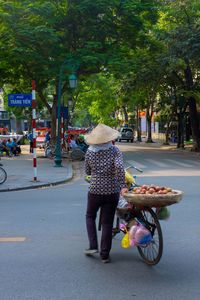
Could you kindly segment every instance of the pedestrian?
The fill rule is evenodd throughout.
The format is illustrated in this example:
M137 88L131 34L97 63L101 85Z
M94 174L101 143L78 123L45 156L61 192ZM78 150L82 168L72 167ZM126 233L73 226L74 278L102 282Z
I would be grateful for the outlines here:
M75 139L74 135L71 134L70 139L70 148L73 150L79 147L78 146L78 145Z
M124 170L122 154L116 146L112 144L112 140L116 140L119 135L119 132L103 124L98 124L86 138L86 143L90 145L85 156L85 172L87 175L91 175L91 179L88 194L86 217L86 224L89 242L89 248L85 250L85 255L91 255L98 252L98 244L96 226L96 219L97 211L101 208L101 219L102 231L100 247L100 256L103 263L108 263L110 260L109 254L112 246L112 230L114 217L120 194L122 195L128 191L125 182L125 172Z
M17 139L15 138L14 137L11 146L12 144L12 152L15 156L20 154L21 153L21 149L19 144L17 143Z
M4 140L0 140L0 152L4 153L5 152L7 156L11 156L9 149L6 145L6 141L7 142L4 138Z
M33 153L33 134L31 131L28 135L29 142L30 148L29 152L32 153Z
M85 142L84 136L83 135L79 135L77 140L77 144L80 149L85 153L87 151L88 147L88 146Z
M52 131L48 130L45 135L45 143L50 143L51 137L51 132Z
M13 146L12 142L10 138L9 137L6 143L6 146L9 150L10 155L14 155L13 150Z

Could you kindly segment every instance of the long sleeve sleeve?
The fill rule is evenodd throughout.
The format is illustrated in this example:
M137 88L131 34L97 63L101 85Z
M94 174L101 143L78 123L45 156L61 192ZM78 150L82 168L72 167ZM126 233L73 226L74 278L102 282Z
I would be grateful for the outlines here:
M91 175L91 168L89 164L89 153L87 152L86 151L85 160L84 168L86 175Z
M121 189L127 187L125 181L125 172L123 162L123 158L122 153L118 150L120 149L116 148L117 149L116 153L115 162L115 166L117 179L119 183Z

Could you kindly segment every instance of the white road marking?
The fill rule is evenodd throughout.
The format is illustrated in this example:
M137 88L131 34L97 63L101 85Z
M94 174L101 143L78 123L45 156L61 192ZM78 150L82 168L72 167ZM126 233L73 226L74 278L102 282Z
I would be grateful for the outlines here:
M0 242L24 242L26 239L26 237L0 237Z
M157 166L164 168L169 166L169 165L165 163L162 161L162 162L152 159L144 159L147 161Z
M124 161L128 163L127 164L131 166L132 165L139 168L144 169L142 168L147 168L147 166L145 165L132 160L126 160Z
M147 164L142 164L136 161L131 160L127 160L125 161L127 165L132 165L139 168L144 169L148 168L149 163L152 165L157 166L163 168L176 167L178 166L186 168L193 168L198 166L196 165L200 162L196 162L191 160L184 160L184 162L178 161L175 159L162 159L161 161L154 159L144 159L143 162L145 163L146 160Z
M189 164L189 165L197 167L199 164L200 166L200 161L196 160L185 160L184 158L184 162Z
M167 160L170 164L175 165L176 165L187 168L191 168L194 167L190 164L185 163L175 160L169 159L165 159L166 162Z

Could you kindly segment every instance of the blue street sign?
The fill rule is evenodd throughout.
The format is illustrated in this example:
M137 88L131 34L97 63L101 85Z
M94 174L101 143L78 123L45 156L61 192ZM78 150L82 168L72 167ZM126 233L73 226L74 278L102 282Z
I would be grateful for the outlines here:
M32 106L32 94L9 94L8 97L8 106L13 107L21 107L28 106L28 107Z

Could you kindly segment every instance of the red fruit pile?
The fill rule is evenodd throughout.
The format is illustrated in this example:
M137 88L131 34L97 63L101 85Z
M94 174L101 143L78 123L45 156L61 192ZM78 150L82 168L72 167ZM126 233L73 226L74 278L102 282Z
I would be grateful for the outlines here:
M153 185L143 185L140 187L135 187L132 192L132 193L137 194L166 194L170 193L172 194L173 192L171 188L169 187L160 186L156 186L152 184Z

